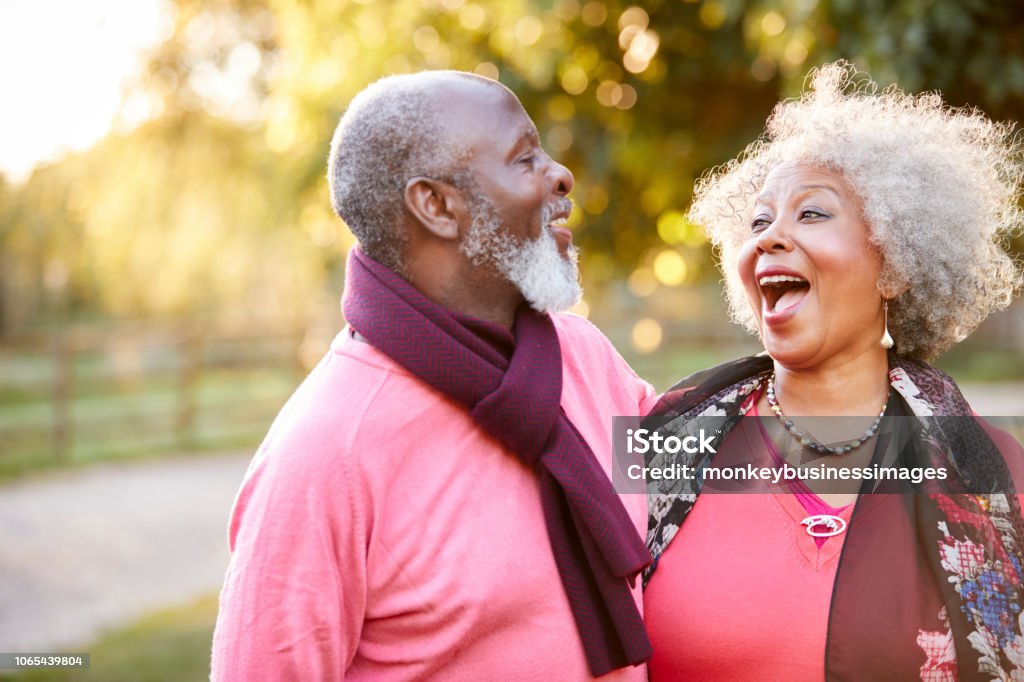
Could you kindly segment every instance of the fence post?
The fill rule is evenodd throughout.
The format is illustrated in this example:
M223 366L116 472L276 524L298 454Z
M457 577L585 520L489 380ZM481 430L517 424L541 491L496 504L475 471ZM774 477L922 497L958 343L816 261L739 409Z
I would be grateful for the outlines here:
M180 342L180 350L181 360L178 385L178 407L175 426L178 442L185 447L195 446L196 438L197 388L202 365L203 347L203 339L201 333L194 327L189 327Z
M53 411L52 446L55 459L62 464L70 461L73 433L73 424L71 412L71 397L74 381L74 350L68 337L58 324L54 330L51 343L52 347L54 371L52 389Z

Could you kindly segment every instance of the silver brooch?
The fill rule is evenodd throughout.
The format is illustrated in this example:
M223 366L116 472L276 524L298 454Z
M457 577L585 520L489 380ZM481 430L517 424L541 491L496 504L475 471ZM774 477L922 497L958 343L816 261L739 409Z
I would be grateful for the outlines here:
M820 514L807 517L800 524L806 526L806 532L813 537L829 537L837 535L845 531L847 524L845 520L838 516L825 514ZM823 527L826 530L815 530Z

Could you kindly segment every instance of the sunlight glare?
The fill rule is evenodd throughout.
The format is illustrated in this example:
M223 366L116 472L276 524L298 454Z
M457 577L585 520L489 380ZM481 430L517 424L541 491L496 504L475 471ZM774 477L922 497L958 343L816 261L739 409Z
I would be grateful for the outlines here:
M166 39L173 26L173 7L165 0L96 0L86 3L73 0L8 0L0 4L0 63L10 65L0 71L0 90L4 104L0 109L0 171L14 182L23 181L38 163L55 160L69 151L83 150L93 145L109 131L120 105L123 87L140 72L142 52Z

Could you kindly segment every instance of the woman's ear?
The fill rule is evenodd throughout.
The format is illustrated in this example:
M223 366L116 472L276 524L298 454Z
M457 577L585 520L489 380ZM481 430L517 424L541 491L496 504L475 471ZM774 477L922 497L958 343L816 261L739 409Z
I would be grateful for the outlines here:
M897 298L910 289L910 285L909 282L901 282L899 283L892 283L884 286L880 285L879 288L881 295L884 300L891 301Z
M406 206L409 212L422 227L435 236L443 239L454 240L458 239L460 232L460 222L467 214L465 203L459 191L449 183L425 177L414 177L406 183L404 196Z
M887 272L888 268L883 264L882 272L877 283L877 287L881 296L884 300L891 301L897 298L910 289L910 282L903 278L894 276L892 272Z

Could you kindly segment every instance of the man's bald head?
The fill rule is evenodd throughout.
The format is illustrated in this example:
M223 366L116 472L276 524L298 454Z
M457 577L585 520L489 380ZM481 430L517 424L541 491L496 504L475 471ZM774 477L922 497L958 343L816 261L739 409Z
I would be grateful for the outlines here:
M453 71L430 71L386 77L368 86L353 99L338 125L332 141L328 169L332 206L353 232L368 255L398 272L402 272L402 247L407 237L404 228L404 193L407 180L419 176L448 181L459 187L470 183L462 164L467 147L458 140L456 131L446 123L446 101L451 106L451 98L482 88L495 89L514 97L503 85L473 74Z

